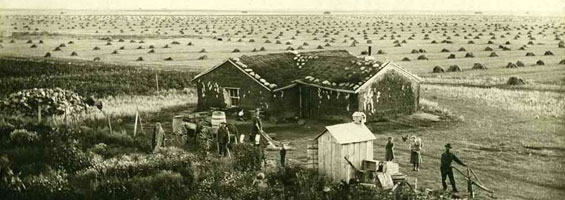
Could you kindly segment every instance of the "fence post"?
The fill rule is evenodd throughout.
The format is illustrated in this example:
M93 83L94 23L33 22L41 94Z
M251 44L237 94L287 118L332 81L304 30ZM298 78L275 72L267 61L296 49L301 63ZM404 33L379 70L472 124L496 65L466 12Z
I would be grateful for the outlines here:
M155 74L156 86L158 95L160 95L159 83L158 78L158 74Z
M136 137L137 127L139 114L137 110L136 112L134 126L134 130L133 135L134 139Z
M467 187L470 196L468 197L473 198L474 198L474 194L472 186L473 182L471 179L471 173L469 167L467 170L467 179L468 189Z
M42 106L40 105L38 105L38 122L41 122L41 118L42 118L41 114Z

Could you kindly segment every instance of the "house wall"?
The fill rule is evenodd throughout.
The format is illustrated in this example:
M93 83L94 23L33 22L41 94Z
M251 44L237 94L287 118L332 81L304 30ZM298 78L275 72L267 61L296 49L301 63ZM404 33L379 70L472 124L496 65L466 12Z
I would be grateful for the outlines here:
M272 114L276 114L278 117L287 118L299 116L300 105L299 93L298 95L299 90L298 87L293 87L281 91L273 92L272 97L272 105L269 110Z
M359 169L361 169L362 161L368 159L373 159L373 141L368 141L345 144L340 144L336 142L330 134L326 132L317 138L318 146L318 172L325 175L329 178L336 182L343 180L348 181L354 177L354 171L344 159L347 156L350 161Z
M302 102L301 108L303 117L313 119L335 120L344 121L350 121L350 117L353 112L357 111L358 107L358 103L357 94L335 91L311 86L305 85L299 85Z
M258 107L267 108L271 102L271 92L262 86L244 73L228 62L224 62L219 67L195 80L197 89L198 99L198 110L207 110L211 107L216 107L223 108L226 106L224 98L223 88L226 87L240 88L239 95L240 93L240 107L247 109L252 109Z
M368 120L376 120L400 114L410 114L418 110L419 92L420 87L418 82L409 78L401 72L396 70L393 68L388 68L379 76L372 80L369 86L359 92L359 105L358 109L366 114Z

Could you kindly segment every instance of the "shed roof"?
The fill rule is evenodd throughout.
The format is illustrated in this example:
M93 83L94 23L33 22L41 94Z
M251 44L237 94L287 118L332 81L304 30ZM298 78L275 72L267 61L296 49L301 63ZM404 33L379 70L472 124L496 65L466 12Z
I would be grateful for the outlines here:
M350 123L346 123L329 126L325 126L326 130L315 138L316 139L322 135L327 132L335 139L337 143L342 144L361 142L375 140L376 138L370 130L366 126L357 124L352 122Z

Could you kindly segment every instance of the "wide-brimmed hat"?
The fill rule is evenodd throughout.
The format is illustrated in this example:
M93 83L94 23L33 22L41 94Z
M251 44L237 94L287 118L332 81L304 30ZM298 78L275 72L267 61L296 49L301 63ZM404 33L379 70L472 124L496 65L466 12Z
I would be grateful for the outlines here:
M451 149L452 147L450 143L447 143L445 146L445 148Z

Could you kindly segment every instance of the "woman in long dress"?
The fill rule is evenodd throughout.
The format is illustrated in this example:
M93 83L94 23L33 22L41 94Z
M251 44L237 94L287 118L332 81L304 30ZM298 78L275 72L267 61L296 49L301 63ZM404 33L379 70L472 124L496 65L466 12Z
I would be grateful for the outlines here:
M422 162L421 149L422 151L422 143L421 139L414 136L411 137L410 152L411 152L410 161L413 165L413 171L419 171L419 167Z

